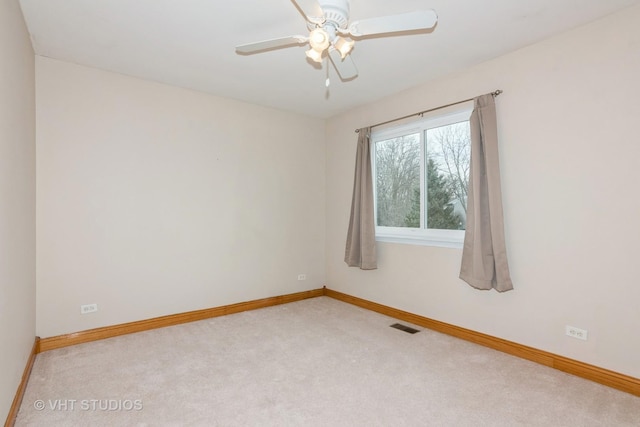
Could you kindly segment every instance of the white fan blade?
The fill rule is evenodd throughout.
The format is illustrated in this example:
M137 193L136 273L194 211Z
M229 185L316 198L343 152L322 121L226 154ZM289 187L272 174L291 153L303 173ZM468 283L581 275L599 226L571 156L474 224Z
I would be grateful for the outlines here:
M346 80L354 78L358 75L358 72L354 62L350 55L347 55L343 60L340 53L335 48L331 47L329 49L329 56L335 68L342 80Z
M348 31L352 36L366 36L387 33L429 29L436 25L438 18L435 10L422 10L401 14L381 17L352 22Z
M297 35L268 40L236 46L236 52L242 54L250 54L260 52L266 50L286 47L294 45L300 45L308 42L308 37Z
M325 20L323 11L320 5L317 0L291 0L299 10L305 17L309 22L317 24L322 24Z

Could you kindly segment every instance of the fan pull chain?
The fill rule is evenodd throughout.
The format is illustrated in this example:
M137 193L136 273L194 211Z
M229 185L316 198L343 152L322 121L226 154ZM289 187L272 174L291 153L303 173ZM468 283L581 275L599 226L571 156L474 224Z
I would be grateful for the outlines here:
M329 70L328 57L325 58L326 73L327 77L326 76L325 87L328 88L329 88L330 84Z

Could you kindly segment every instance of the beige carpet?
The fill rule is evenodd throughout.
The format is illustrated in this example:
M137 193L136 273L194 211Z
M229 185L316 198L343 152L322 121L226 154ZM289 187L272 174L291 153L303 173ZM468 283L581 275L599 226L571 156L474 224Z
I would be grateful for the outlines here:
M16 426L546 426L640 426L640 398L486 348L424 329L413 335L389 327L396 320L325 297L293 303L60 349L38 354L17 420Z

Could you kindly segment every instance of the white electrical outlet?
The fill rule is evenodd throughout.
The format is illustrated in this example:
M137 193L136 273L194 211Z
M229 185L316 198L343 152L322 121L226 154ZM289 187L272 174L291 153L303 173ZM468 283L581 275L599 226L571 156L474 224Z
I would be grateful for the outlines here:
M86 314L99 311L98 310L98 305L96 304L89 304L85 305L81 305L80 309L80 313L82 314Z
M299 274L297 279L300 281L303 281L307 279L306 274Z
M569 335L568 336L586 341L588 337L588 331L575 327L567 325L566 326L566 335Z

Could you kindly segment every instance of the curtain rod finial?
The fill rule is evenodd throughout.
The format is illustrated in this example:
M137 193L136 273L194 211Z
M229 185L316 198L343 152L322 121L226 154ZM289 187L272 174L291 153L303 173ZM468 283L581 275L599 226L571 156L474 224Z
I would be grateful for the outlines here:
M492 93L493 96L496 97L502 93L503 93L503 91L499 89L493 92Z

